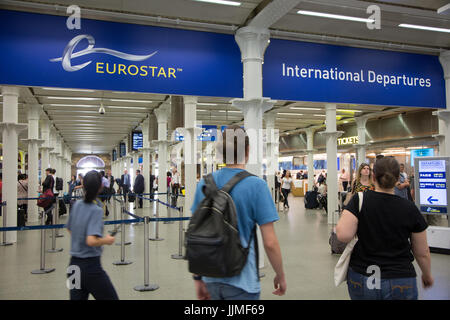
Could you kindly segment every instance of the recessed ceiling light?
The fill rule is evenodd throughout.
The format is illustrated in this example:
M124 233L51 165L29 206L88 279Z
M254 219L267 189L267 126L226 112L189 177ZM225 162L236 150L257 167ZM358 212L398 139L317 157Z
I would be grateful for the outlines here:
M59 97L49 96L45 98L51 99L66 100L91 100L89 101L96 100L100 100L100 98L82 97Z
M152 103L152 101L138 100L119 99L107 99L108 101L123 102L141 103Z
M300 10L296 13L303 15L313 16L327 18L352 21L368 23L372 23L376 20L373 19L348 16L332 14L318 12L302 10Z
M290 115L297 116L301 116L304 114L292 113L278 113L278 115Z
M290 107L290 109L297 110L306 110L317 111L324 110L319 108L315 108L299 107Z
M313 116L321 117L325 117L325 115L314 114Z
M199 2L204 2L208 3L217 4L233 6L240 6L241 4L241 2L232 1L224 0L193 0Z
M219 104L213 103L197 103L197 105L205 105L216 106Z
M344 109L337 109L337 112L353 112L351 113L358 112L363 112L360 110Z
M73 89L61 88L57 88L41 87L42 90L61 91L67 91L84 92L95 92L95 90L81 89Z
M415 29L423 30L428 31L441 32L450 33L450 29L440 28L424 26L419 25L403 24L399 24L399 27Z

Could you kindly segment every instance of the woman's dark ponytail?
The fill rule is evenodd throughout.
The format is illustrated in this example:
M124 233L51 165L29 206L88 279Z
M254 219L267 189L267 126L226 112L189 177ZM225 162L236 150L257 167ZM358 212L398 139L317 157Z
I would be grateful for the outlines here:
M393 189L399 178L400 172L400 168L398 163L396 159L392 157L384 157L376 161L373 171L374 171L374 177L377 182L381 188L386 189Z
M85 193L84 198L84 203L88 203L92 202L96 198L99 193L102 183L101 175L97 172L97 171L93 170L87 173L84 177L83 182L83 188Z

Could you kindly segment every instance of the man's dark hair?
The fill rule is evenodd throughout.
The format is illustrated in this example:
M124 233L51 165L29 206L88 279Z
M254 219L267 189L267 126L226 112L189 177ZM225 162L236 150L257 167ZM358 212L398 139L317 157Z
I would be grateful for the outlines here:
M51 170L51 174L55 174L56 172L56 170L52 168Z
M89 203L93 201L97 196L100 190L102 183L101 174L94 170L91 171L90 171L84 176L83 181L83 188L85 192L84 201L84 202Z
M100 175L103 177L105 177L105 171L101 170L103 171L100 171Z
M138 169L137 168L136 173L140 173L139 174L142 172Z
M373 171L375 180L376 180L381 188L386 189L390 189L394 187L398 180L400 175L400 167L397 161L394 157L384 157L377 160L374 166Z
M222 133L222 145L218 144L218 153L222 155L223 162L227 164L245 164L245 159L248 155L249 149L249 137L244 129L237 125L228 125ZM233 154L227 154L233 151Z
M48 168L44 171L51 173L52 173L52 169L50 168Z

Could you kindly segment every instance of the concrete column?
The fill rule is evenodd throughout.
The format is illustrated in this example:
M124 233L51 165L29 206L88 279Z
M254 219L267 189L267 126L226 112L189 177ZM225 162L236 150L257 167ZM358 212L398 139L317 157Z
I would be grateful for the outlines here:
M197 97L185 96L184 99L185 114L184 129L180 129L184 137L184 148L185 180L185 211L188 215L194 199L196 188L197 180L197 136L201 133L201 129L196 127L196 113Z
M38 198L39 182L39 147L44 141L39 139L39 123L40 113L43 108L39 105L28 105L28 139L23 140L28 143L28 198ZM36 205L36 200L28 200L28 222L38 222L38 208Z
M7 217L7 222L6 226L10 227L17 226L17 183L18 161L18 136L21 131L27 129L27 124L18 124L18 106L19 88L15 87L2 87L3 103L3 121L0 125L3 136L3 157L2 172L3 178L2 201L6 201L6 207L3 208L2 215ZM6 233L6 241L12 243L17 242L17 231L11 231Z
M354 146L357 148L357 168L358 166L365 162L366 156L366 146L367 148L366 139L366 125L368 118L363 116L364 117L359 117L355 119L357 125L358 139L358 144Z
M262 116L264 112L272 108L275 102L262 96L262 68L264 52L269 43L270 34L268 30L248 26L240 29L236 32L235 39L239 46L241 51L241 58L243 65L243 87L244 99L232 99L232 105L242 110L244 117L244 126L249 137L250 147L249 161L246 167L248 171L262 177L263 140L262 137Z
M309 129L306 129L307 143L307 160L308 182L308 191L312 191L314 188L314 135L315 129L311 128L307 128Z
M156 141L158 148L158 193L167 193L167 150L168 146L167 135L168 111L168 105L163 105L154 110L157 119L158 125L158 137ZM160 205L160 216L167 216L167 207L163 205ZM167 199L164 195L159 198L163 201Z
M44 141L42 147L40 148L41 152L41 182L42 184L45 179L45 170L50 167L50 151L53 150L53 146L51 145L50 136L50 122L48 119L45 119L41 120L41 139Z
M441 53L439 59L443 68L445 81L446 103L446 110L438 111L438 117L443 121L440 121L440 127L443 127L441 132L439 133L444 135L444 138L440 138L440 150L439 154L442 156L450 156L450 94L450 51L446 51Z
M275 188L275 174L278 168L278 159L279 139L279 135L278 130L275 129L275 125L276 113L269 112L265 114L266 132L266 149L267 171L267 182L273 198L276 193Z
M338 210L338 188L337 165L337 139L344 132L336 130L336 104L325 104L326 116L326 131L319 133L325 134L326 138L327 162L327 175L328 215L328 224L337 223L339 217L336 211Z
M213 156L214 146L214 142L208 142L206 148L206 170L207 168L206 173L208 174L213 172Z
M56 131L51 126L50 131L50 145L54 147L53 150L50 151L50 159L49 157L50 162L50 166L51 168L56 170L57 164L57 160L56 156L59 154L59 150L57 144Z
M244 126L249 137L250 149L249 159L246 169L250 172L262 178L263 139L262 134L262 117L265 111L270 110L276 102L267 98L263 98L262 85L262 65L264 61L264 53L270 41L270 34L268 29L249 26L238 29L235 35L235 39L239 46L241 53L241 58L243 65L243 99L234 99L231 104L243 111L244 117ZM260 255L259 264L260 269L264 266L264 255ZM259 233L259 245L262 249L262 237Z
M142 174L144 177L145 189L145 193L150 193L151 188L150 187L150 153L149 130L149 119L147 119L141 124L143 136L143 150L142 148L143 156L143 170ZM149 208L150 206L150 202L148 201L143 201L144 208Z

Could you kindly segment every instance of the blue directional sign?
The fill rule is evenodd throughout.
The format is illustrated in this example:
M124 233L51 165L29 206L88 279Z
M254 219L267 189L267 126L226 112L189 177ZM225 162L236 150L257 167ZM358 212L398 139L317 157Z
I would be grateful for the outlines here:
M428 214L440 214L447 213L448 199L447 180L448 158L440 157L416 157L415 162L415 180L416 184L415 188L416 194L416 204L421 212Z

